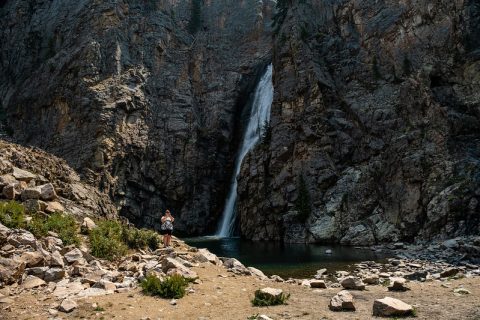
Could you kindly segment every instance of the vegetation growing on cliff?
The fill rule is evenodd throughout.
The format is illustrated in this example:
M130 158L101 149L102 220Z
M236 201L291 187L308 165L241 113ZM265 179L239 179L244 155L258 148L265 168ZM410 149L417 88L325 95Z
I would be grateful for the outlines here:
M311 210L310 195L305 181L303 175L300 175L299 181L298 184L298 196L295 203L295 209L298 211L299 215L299 219L303 222L307 220L311 213Z
M188 31L192 34L194 34L199 31L200 28L202 23L201 12L201 0L192 0L191 5L191 14L188 26Z

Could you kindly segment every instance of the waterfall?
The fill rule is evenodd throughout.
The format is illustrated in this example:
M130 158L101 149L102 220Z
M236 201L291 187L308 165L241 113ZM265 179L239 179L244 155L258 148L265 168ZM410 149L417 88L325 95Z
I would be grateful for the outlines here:
M221 221L216 236L223 237L227 237L232 236L234 230L235 220L235 207L237 196L237 178L240 172L242 162L247 153L257 144L265 129L265 125L269 123L271 106L273 99L272 65L270 64L261 78L255 89L254 98L247 126L237 155L235 161L234 173L230 187L229 193L225 203Z

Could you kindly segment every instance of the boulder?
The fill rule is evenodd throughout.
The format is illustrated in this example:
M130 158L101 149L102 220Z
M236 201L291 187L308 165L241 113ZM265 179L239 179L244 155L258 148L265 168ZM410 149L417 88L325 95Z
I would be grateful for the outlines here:
M162 263L162 271L168 275L175 274L179 274L188 279L195 279L198 277L196 273L183 265L182 263L173 258L167 257L166 258L162 260L161 265Z
M32 275L37 277L41 279L43 279L46 271L50 268L46 267L32 267L34 268L29 268L25 270L28 275Z
M394 298L388 297L383 298L375 300L373 306L373 316L385 317L398 316L407 316L413 313L413 307L400 300Z
M63 241L60 239L56 237L52 236L48 236L43 239L44 241L45 247L49 250L60 249L63 245Z
M11 175L10 174L0 175L0 190L3 186L4 187L11 184L15 184L17 182L15 178Z
M310 287L313 288L318 288L322 289L327 288L325 281L316 279L312 279L311 281L310 279Z
M52 202L48 202L46 208L43 210L47 213L64 212L65 209L64 209L63 205L58 202L54 201L50 201Z
M252 267L248 267L248 269L251 273L252 274L256 276L262 280L267 280L268 278L262 271L256 268Z
M28 212L32 212L45 211L46 207L47 209L47 204L43 201L36 199L30 199L23 202L23 204Z
M82 222L81 227L82 234L83 233L87 233L95 228L96 226L95 222L90 218L89 217L85 217Z
M365 290L365 285L359 278L351 276L349 276L345 278L339 283L346 289L359 290Z
M104 289L100 288L89 288L79 292L77 295L79 297L87 297L100 296L109 294L113 293L112 291L108 291Z
M12 174L15 179L21 181L27 182L27 183L34 179L36 179L37 175L34 174L25 170L20 169L16 167L13 167L13 171Z
M25 263L21 261L14 259L9 259L0 257L0 281L8 285L14 283L21 278L25 270Z
M12 232L9 228L0 223L0 244L2 244L7 241L8 237Z
M268 288L264 288L260 289L260 293L265 297L268 299L277 299L281 298L283 294L283 290L281 289L279 289L267 287Z
M203 248L198 250L194 257L195 257L195 260L199 262L209 262L216 265L220 264L220 261L218 257L214 254L209 251L210 250L204 249Z
M405 291L410 290L406 285L406 279L399 277L393 277L391 278L390 279L390 286L388 286L388 290L391 291Z
M23 202L24 201L31 199L40 199L41 193L40 188L38 187L30 187L25 189L24 189L21 194L21 198Z
M8 185L3 187L2 194L7 200L13 200L17 197L19 193L17 192L14 184L10 184Z
M454 288L454 293L458 295L465 295L470 294L472 293L468 290L464 288L456 288L455 290Z
M116 290L116 286L115 283L105 280L101 279L103 280L101 280L93 285L93 288L100 288L108 291L112 291L112 292Z
M364 283L371 285L375 285L379 284L379 276L376 274L369 274L365 276L364 275L363 279L362 279Z
M73 282L62 285L58 285L56 286L54 292L53 290L53 295L58 298L64 298L75 295L84 290L85 289L82 283L75 281L77 282Z
M351 293L345 290L341 291L331 298L329 306L330 310L335 311L355 311L356 309L354 305L354 299Z
M36 240L33 234L25 230L18 229L13 231L12 232L7 239L7 242L16 247L18 247L21 245L36 247Z
M31 289L45 285L46 285L46 282L43 280L35 276L31 275L30 275L23 281L22 286L25 289Z
M50 266L53 267L58 267L63 268L64 266L64 260L62 256L58 250L56 251L54 251L50 256Z
M29 268L36 267L42 265L44 265L45 260L43 254L37 251L33 252L24 252L19 259L27 265L25 266Z
M84 264L85 260L83 257L83 254L81 250L77 248L74 249L64 254L65 261L66 260L69 264L73 264L75 262L82 262L79 264Z
M48 201L52 201L56 199L57 199L57 194L56 194L54 186L50 183L48 183L38 187L40 191L40 198L43 200Z
M442 277L442 278L455 276L460 270L458 268L452 267L453 268L448 268L444 270L440 273L440 277Z
M66 273L64 269L60 268L51 268L46 271L44 276L44 280L48 282L60 280L60 279L64 278Z
M227 258L223 260L223 264L226 268L230 269L231 268L239 268L237 269L245 268L245 266L238 260L234 258Z
M59 307L59 311L61 311L67 313L71 312L72 311L78 307L77 303L73 300L67 298L63 300Z

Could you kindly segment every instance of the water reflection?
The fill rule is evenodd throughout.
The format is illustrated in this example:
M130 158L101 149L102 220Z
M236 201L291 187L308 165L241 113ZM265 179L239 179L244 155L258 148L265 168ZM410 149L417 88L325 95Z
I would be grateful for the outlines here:
M269 275L276 274L285 277L310 277L314 275L318 269L325 268L329 271L342 270L349 270L355 262L370 260L380 260L385 258L384 254L375 253L369 249L360 249L351 247L339 246L330 246L310 244L287 244L279 242L255 242L243 240L239 238L225 238L203 237L205 238L184 239L187 243L193 246L207 248L212 252L219 256L232 257L236 258L247 266L252 266L257 268ZM331 254L325 253L328 249L332 250Z

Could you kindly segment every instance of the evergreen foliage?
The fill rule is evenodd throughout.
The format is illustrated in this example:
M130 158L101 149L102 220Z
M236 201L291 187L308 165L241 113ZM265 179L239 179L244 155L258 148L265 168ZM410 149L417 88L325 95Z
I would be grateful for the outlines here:
M298 192L298 196L295 203L295 207L299 214L299 219L303 222L307 220L311 213L310 195L305 181L303 175L301 175L299 179Z
M191 14L188 26L188 31L192 34L194 34L198 32L200 28L202 23L201 12L201 0L191 0Z

